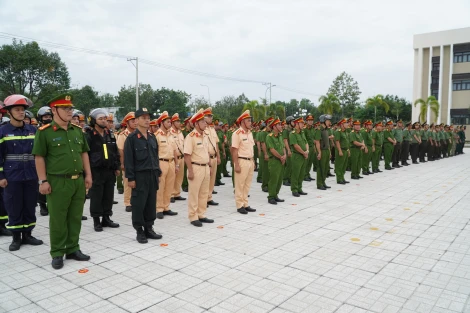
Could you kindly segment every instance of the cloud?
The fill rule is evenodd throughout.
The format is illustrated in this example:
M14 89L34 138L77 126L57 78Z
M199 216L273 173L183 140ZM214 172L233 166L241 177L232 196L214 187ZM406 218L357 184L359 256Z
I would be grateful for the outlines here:
M94 1L51 0L47 1L10 1L0 0L2 28L6 32L67 45L117 53L214 74L266 81L315 94L324 94L335 77L343 71L350 73L359 83L364 98L377 93L394 94L411 99L413 60L412 40L414 34L419 33L464 27L470 11L470 3L465 0L447 1L444 6L441 1L374 1L370 0L290 1L285 0L237 2L227 0L179 1L112 1L108 0ZM100 91L116 94L121 86L135 83L135 68L124 59L104 57L58 49L60 55L69 68L73 83L81 85L90 84ZM139 78L141 82L150 83L155 88L166 87L184 90L194 95L207 95L207 89L199 84L209 84L212 102L226 95L237 95L243 92L252 100L264 97L266 88L260 84L234 82L190 75L141 64ZM305 97L317 102L317 97L288 92L274 87L272 91L273 100L286 100ZM0 39L0 43L9 43L4 39Z

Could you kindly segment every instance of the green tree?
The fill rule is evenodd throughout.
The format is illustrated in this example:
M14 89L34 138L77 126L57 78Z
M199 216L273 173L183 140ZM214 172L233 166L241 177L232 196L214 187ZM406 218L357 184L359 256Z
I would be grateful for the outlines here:
M328 90L327 94L334 94L339 101L342 111L342 117L347 116L351 116L354 112L356 107L360 105L359 101L359 97L361 93L357 82L350 75L343 71L339 76L337 76Z
M282 105L274 103L270 103L272 104L268 106L267 111L267 116L278 117L282 120L284 120L286 116L285 115L285 107Z
M109 93L106 93L99 95L99 99L100 107L114 107L115 105L115 96Z
M231 124L235 122L235 121L240 115L243 111L243 107L250 101L243 93L237 97L233 96L226 96L221 99L215 103L215 106L213 106L213 113L218 116L221 121L227 122Z
M266 112L266 108L264 105L260 104L256 100L252 100L251 102L245 103L243 108L242 111L249 110L251 115L255 121L258 121L265 118Z
M419 103L420 107L420 111L419 120L422 122L426 121L427 117L427 113L429 109L433 114L434 112L434 118L433 122L436 122L436 120L439 115L439 109L440 105L436 98L434 96L430 96L425 100L420 98L416 100L415 100L414 104L415 108Z
M11 94L21 94L26 96L36 103L37 107L42 106L47 101L61 91L70 89L70 77L66 65L61 60L58 53L48 51L40 48L37 42L33 42L24 44L22 41L13 40L12 45L3 45L0 49L0 93L5 97Z
M330 114L328 115L332 115L336 112L339 112L341 109L340 101L339 101L338 97L331 93L330 93L325 96L321 96L319 99L320 105L318 106L318 110L323 113Z
M74 89L70 91L73 97L73 103L76 108L81 111L88 117L89 112L95 108L100 107L100 99L98 95L98 92L93 89L93 87L87 85L79 89Z
M135 111L136 105L136 99L135 86L129 85L131 86L122 86L117 95L115 99L115 106L119 108L117 114L118 119L122 118L129 112ZM147 108L151 112L155 112L158 108L156 102L156 98L155 93L151 86L148 84L139 83L139 107L143 107Z
M383 100L383 95L379 94L377 96L371 97L366 100L366 106L370 106L374 108L374 124L376 121L377 111L377 107L381 107L385 110L386 114L389 110L389 104Z
M163 87L154 92L155 104L151 108L152 112L156 112L157 109L160 109L160 112L167 111L171 115L178 113L183 120L186 117L189 111L188 104L191 96L184 91L169 89Z

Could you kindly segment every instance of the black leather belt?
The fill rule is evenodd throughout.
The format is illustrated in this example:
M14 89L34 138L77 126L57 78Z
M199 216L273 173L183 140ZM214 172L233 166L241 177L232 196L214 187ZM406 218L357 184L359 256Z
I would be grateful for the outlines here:
M48 175L56 177L64 178L69 179L75 180L79 178L79 177L83 175L81 173L72 175L68 174L46 174Z
M237 158L247 160L249 161L253 159L249 158L241 157L240 156Z
M184 157L184 155L181 155L176 158L178 159L183 159Z
M192 162L190 163L195 165L202 166L207 166L207 164L202 164L194 162Z
M160 161L168 162L172 162L173 160L174 159L169 159L159 158Z

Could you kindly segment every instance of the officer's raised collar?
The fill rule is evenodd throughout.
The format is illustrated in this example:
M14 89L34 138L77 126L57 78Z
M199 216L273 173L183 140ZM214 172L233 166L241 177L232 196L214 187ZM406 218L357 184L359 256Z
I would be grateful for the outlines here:
M134 132L135 132L138 139L142 138L145 139L145 138L138 128L136 128ZM147 132L147 136L151 136L153 135L148 129Z
M50 124L53 130L56 131L60 129L64 129L53 120ZM67 129L69 129L73 127L75 125L70 122L68 122Z

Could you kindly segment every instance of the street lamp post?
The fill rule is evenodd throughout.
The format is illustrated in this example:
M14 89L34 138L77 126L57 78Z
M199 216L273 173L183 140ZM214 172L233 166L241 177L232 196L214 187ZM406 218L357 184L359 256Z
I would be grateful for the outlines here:
M202 84L200 85L203 86L207 87L208 95L209 105L211 105L210 96L210 91L209 86Z
M139 108L139 87L138 70L138 57L134 57L136 58L128 58L127 61L130 61L136 69L136 110L140 109ZM135 65L133 62L131 61L135 61Z
M263 85L268 85L270 86L266 89L265 94L265 98L266 100L266 95L268 90L270 91L270 95L269 106L271 103L271 91L272 87L274 87L277 85L272 85L272 83L267 83Z

